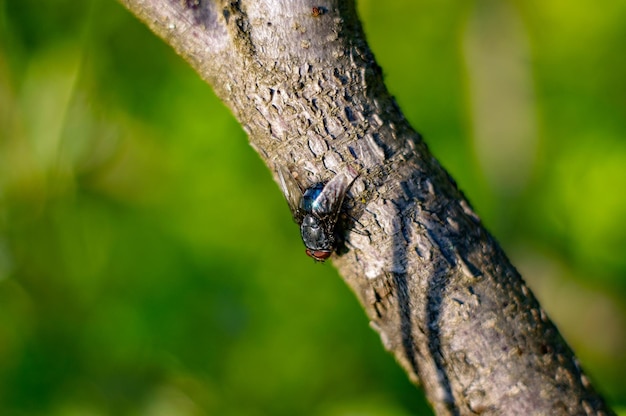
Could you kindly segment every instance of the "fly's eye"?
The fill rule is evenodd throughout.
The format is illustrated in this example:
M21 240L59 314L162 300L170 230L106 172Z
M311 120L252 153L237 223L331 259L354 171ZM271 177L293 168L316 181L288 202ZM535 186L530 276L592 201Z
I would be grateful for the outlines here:
M331 256L332 252L327 250L314 250L306 249L306 254L310 257L317 261L323 262Z

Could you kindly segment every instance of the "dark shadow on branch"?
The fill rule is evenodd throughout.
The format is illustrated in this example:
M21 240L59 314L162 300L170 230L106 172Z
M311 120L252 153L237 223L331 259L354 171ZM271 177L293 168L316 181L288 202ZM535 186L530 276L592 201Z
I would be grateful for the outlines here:
M426 296L426 329L428 338L429 356L424 358L433 360L438 373L439 387L443 393L443 397L441 401L445 406L451 415L459 415L460 411L456 405L448 377L444 359L440 352L440 340L441 310L442 300L445 293L445 282L438 281L432 276L428 276L428 292ZM415 284L411 281L414 277L407 273L393 272L394 285L397 291L398 310L400 319L403 349L406 357L416 375L419 375L417 357L416 342L412 329L420 326L411 324L413 319L419 319L419 315L412 309L416 302L411 302L411 286ZM393 262L394 270L405 270L407 263L408 237L405 232L404 225L405 220L401 208L399 210L394 237L394 257Z

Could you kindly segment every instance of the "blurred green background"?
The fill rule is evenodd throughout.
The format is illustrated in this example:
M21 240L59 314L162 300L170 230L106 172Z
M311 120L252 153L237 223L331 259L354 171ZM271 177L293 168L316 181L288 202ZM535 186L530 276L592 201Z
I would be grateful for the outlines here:
M368 325L361 307L330 265L315 264L306 257L284 199L235 120L197 75L159 39L114 0L0 0L0 415L407 415L430 414L421 392L413 388ZM626 410L626 1L606 0L600 6L590 0L360 1L358 5L368 37L391 89L407 116L453 175L576 351L597 387L623 415Z

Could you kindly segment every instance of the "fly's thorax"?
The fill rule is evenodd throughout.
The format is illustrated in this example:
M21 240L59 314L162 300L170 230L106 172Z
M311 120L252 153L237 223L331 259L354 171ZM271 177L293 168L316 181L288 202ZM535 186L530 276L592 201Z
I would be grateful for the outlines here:
M311 250L334 250L334 237L331 229L329 229L328 224L325 224L323 220L311 214L308 214L304 216L300 227L302 240L307 248Z

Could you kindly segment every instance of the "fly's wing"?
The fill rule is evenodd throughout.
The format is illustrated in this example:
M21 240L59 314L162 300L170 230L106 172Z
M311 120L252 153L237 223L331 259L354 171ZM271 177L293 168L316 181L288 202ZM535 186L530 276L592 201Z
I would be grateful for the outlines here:
M298 221L297 214L299 204L302 197L302 191L300 187L291 174L287 169L281 166L277 166L277 171L279 180L279 184L284 195L287 200L290 209L295 220Z
M326 184L321 192L312 205L314 213L321 217L329 216L332 221L336 221L342 204L347 191L353 179L342 173L336 176Z

